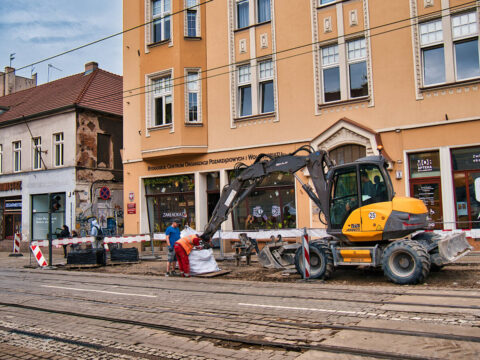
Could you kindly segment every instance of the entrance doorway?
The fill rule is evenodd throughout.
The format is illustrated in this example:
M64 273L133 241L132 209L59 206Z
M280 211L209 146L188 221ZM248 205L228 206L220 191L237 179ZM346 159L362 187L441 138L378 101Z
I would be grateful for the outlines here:
M440 178L423 178L421 179L412 179L410 192L412 196L421 200L424 202L428 210L427 218L431 228L440 230L443 229L443 211L441 197L442 199L441 188L441 182Z
M13 240L15 233L21 233L21 213L8 213L10 214L5 214L5 230L4 239L11 240Z

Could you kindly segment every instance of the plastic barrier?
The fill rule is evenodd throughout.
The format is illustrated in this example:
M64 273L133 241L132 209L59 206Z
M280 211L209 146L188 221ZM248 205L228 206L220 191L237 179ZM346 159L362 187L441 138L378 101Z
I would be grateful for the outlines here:
M41 267L44 267L48 265L40 249L40 247L35 244L32 244L30 247L38 263Z

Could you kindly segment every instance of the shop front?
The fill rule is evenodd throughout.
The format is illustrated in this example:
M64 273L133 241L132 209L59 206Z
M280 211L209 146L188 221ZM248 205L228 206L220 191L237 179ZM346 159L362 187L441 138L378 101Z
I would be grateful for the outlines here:
M472 147L451 149L451 153L453 177L455 192L456 218L457 228L462 229L480 229L480 146Z
M2 239L11 240L13 239L15 234L22 232L22 201L21 197L11 197L7 198L0 198L0 235Z

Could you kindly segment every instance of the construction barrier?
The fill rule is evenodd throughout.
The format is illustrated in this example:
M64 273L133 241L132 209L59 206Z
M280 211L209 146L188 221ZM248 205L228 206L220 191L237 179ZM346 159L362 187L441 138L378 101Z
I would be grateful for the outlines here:
M303 259L304 268L303 273L303 278L305 279L309 279L310 275L310 262L309 245L309 241L308 236L306 228L302 237L302 241Z
M30 248L34 255L38 263L41 267L44 267L48 265L41 251L39 246L35 244L31 244Z
M20 251L20 247L21 235L20 233L15 233L13 241L13 252L8 256L23 256Z

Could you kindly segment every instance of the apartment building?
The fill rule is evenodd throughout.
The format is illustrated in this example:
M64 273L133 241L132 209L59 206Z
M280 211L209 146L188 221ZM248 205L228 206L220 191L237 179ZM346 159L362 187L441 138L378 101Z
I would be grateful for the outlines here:
M123 211L123 172L120 154L122 146L122 77L99 69L97 63L89 62L81 73L0 97L0 239L13 239L14 233L21 233L23 240L41 240L47 238L49 223L49 212L53 199L57 202L57 209L51 217L53 231L58 232L65 223L71 230L79 230L83 219L95 215L106 228L109 217L113 218L116 210ZM107 196L99 193L102 188L108 188Z
M124 34L124 149L126 233L161 232L174 217L201 231L207 222L221 190L231 180L236 162L250 164L258 154L287 154L304 145L326 150L338 165L366 155L378 154L377 146L382 144L397 195L413 196L423 199L429 210L432 228L441 229L480 229L480 130L479 1L457 0L213 0L143 0L124 2L124 30L147 24ZM277 174L266 179L232 214L222 226L223 230L242 230L248 228L294 228L322 226L318 219L318 211L291 174ZM302 177L308 182L308 173L301 173Z

